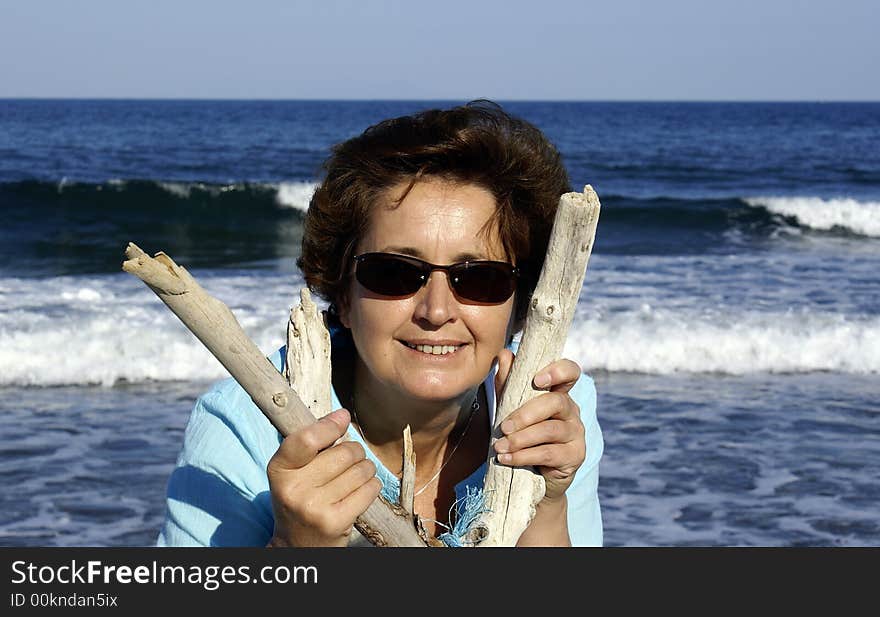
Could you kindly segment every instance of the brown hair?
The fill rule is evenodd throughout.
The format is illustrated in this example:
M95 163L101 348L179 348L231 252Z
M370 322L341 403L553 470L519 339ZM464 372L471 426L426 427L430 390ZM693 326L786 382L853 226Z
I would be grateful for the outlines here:
M445 110L435 109L384 121L367 129L363 134L336 145L324 165L325 176L312 198L305 218L301 257L296 261L310 289L331 303L331 307L346 299L349 267L354 252L368 225L371 209L385 190L402 182L413 184L420 178L430 176L482 186L493 194L498 206L494 217L507 258L515 262L521 273L517 294L516 321L524 318L542 266L559 196L571 190L568 176L558 151L535 126L504 111L499 105L483 100Z

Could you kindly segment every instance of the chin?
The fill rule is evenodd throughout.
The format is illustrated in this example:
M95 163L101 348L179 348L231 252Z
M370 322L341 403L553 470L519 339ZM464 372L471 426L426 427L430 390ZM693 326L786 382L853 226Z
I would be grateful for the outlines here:
M437 402L454 400L459 398L482 382L483 379L469 380L458 377L451 379L449 375L430 375L409 382L404 388L412 397L424 400Z

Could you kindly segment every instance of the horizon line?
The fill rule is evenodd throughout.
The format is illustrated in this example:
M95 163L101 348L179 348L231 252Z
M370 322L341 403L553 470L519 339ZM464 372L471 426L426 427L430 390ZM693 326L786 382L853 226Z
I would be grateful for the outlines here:
M811 103L815 104L836 103L866 104L880 103L880 99L700 99L677 99L653 98L613 99L537 98L530 99L518 98L486 98L482 97L472 98L261 98L225 97L175 97L75 96L0 96L0 101L111 101L199 102L337 102L360 103L386 103L390 102L409 103L432 102L455 103L463 101L486 100L508 103L668 103L724 104L735 103L781 104L786 103Z

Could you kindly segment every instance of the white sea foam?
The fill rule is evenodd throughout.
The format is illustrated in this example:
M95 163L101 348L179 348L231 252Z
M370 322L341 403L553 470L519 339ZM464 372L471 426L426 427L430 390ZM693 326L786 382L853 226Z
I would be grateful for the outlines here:
M215 197L221 193L239 190L245 187L245 185L236 183L216 185L197 182L157 182L158 186L168 193L176 197L183 199L188 199L194 190L205 192Z
M303 212L307 210L311 198L317 186L316 182L298 181L275 183L260 185L262 188L276 191L275 201L281 206L295 209ZM179 198L188 198L194 189L207 192L214 196L226 192L238 190L244 187L244 184L209 185L198 183L161 182L157 184L167 192Z
M761 372L778 373L798 373L822 371L862 374L880 373L880 318L804 311L780 312L733 312L711 315L688 309L664 310L645 305L637 310L590 316L574 322L566 346L566 354L580 363L585 370L600 370L666 374L679 372L741 374Z
M182 199L186 199L190 196L193 186L192 184L179 182L159 182L158 185L164 190L174 196Z
M44 386L90 384L111 385L119 381L211 380L228 376L222 366L148 289L132 277L125 275L87 277L63 277L39 281L24 279L2 279L0 292L0 385ZM287 313L299 288L296 278L287 273L273 277L227 276L197 276L204 287L230 306L247 334L266 355L271 354L285 342Z
M755 197L744 200L751 206L764 208L773 213L796 218L800 225L819 230L829 230L836 227L845 229L858 234L873 237L880 237L880 202L864 201L846 198L824 199L817 197Z
M121 273L117 275L67 277L40 280L0 279L0 385L26 385L41 386L177 380L211 380L227 376L221 365L146 287L134 278ZM687 304L654 308L650 305L583 310L574 319L565 352L585 369L666 374L678 372L744 374L756 372L791 373L822 371L862 374L880 373L880 317L804 310L760 312L733 308L711 311ZM297 273L195 273L205 289L229 305L247 333L268 356L284 343L287 315L302 284Z
M91 288L86 287L73 291L63 291L60 297L64 300L74 302L93 302L101 300L101 293Z
M317 186L315 182L287 182L279 184L277 191L276 201L281 205L299 210L305 212L307 209L312 196Z

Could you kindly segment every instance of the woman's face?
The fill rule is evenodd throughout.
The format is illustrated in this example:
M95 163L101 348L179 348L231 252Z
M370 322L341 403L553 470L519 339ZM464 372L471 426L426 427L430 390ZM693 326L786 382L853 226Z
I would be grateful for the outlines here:
M486 377L496 356L504 346L511 332L515 294L501 304L483 305L460 301L453 293L444 271L432 271L426 285L410 296L389 298L367 290L352 276L347 303L340 308L341 322L351 330L370 387L390 388L407 397L435 401L451 401L466 396ZM483 227L496 211L495 199L489 191L479 186L427 178L415 184L397 208L393 206L407 185L403 184L391 188L374 208L367 230L355 253L382 252L410 255L440 266L475 259L506 261L497 229ZM415 345L455 346L455 351L439 355L414 349Z

